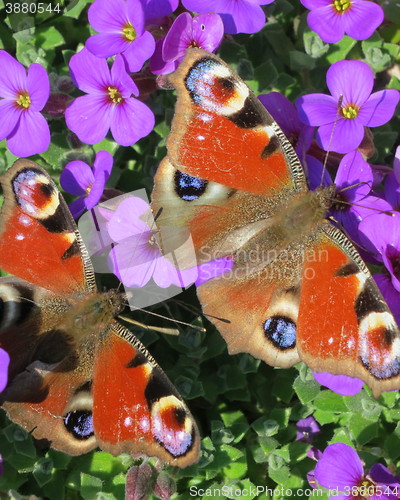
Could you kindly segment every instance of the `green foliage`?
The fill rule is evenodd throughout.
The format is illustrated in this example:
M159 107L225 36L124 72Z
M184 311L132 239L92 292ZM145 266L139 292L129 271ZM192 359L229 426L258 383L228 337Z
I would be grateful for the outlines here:
M354 397L343 397L322 388L303 364L287 370L274 369L244 354L229 356L224 342L216 330L205 320L206 334L184 327L179 338L137 332L187 402L199 426L202 437L202 451L199 463L182 470L165 467L168 475L176 480L177 493L172 497L181 500L194 498L190 491L204 490L203 499L214 498L224 489L224 498L269 499L276 488L274 499L287 498L281 489L299 490L309 487L305 476L316 464L306 456L311 445L296 440L296 421L313 414L322 430L312 444L322 450L331 442L345 442L363 451L363 458L369 466L378 460L395 469L400 462L400 401L397 393L385 393L376 401L365 389ZM384 31L361 43L346 37L337 44L326 44L306 26L303 10L297 1L279 0L266 8L271 14L268 24L258 34L227 37L218 53L243 76L257 93L279 91L293 100L308 92L326 92L325 76L330 64L344 58L365 60L376 73L386 71L399 56L398 35L394 30ZM4 460L0 484L0 497L19 498L34 495L45 500L120 500L124 499L125 475L132 465L141 463L141 459L128 456L114 457L100 450L80 457L69 457L38 442L7 419L5 412L0 412L0 452ZM149 96L148 103L157 113L157 124L153 133L131 148L120 147L109 137L93 147L84 145L67 133L63 119L51 119L52 143L47 152L33 159L43 164L56 179L67 162L76 158L92 159L97 151L104 149L114 154L115 166L108 186L127 191L144 187L151 191L153 177L158 164L165 154L165 142L173 112L174 98L171 92L158 91ZM11 20L5 17L3 4L0 19L0 46L18 57L24 65L40 62L54 78L54 89L60 75L68 75L68 60L90 34L87 19L88 0L79 0L71 10L23 31L13 32ZM390 162L399 122L395 120L374 133L378 150L376 163ZM198 325L204 321L172 301L165 308L157 307L156 312ZM15 159L2 141L0 145L0 172L4 171ZM179 298L196 311L199 305L192 289ZM145 313L138 313L135 319L153 323ZM400 88L397 78L392 75L389 87ZM154 460L149 460L156 471L162 466ZM307 498L299 492L297 498Z

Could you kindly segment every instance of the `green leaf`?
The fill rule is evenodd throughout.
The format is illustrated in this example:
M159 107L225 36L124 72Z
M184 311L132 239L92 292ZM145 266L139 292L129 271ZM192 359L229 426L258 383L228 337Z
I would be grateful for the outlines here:
M357 41L345 35L342 40L334 44L330 44L329 50L326 56L326 59L329 64L333 64L333 63L346 58L352 48L356 45Z
M328 390L324 390L319 393L315 399L314 402L315 407L323 411L341 412L345 412L349 411L346 405L343 400L343 396L340 395Z
M299 51L292 51L289 53L290 61L290 68L294 71L301 71L305 69L313 69L315 66L315 60L309 55Z
M369 442L373 439L378 435L378 423L367 419L356 413L350 417L349 428L356 441L358 445L363 445Z
M293 387L298 397L303 404L307 404L316 398L316 397L320 392L320 384L313 378L309 380L303 380L300 374L294 381Z
M35 464L33 470L33 474L39 486L41 487L50 481L52 478L53 467L54 465L52 460L48 458L40 458Z
M306 52L311 58L316 59L327 53L329 49L329 44L324 43L320 37L314 32L310 30L306 30L303 36L304 47Z
M53 26L47 26L49 27L44 26L36 29L35 32L34 37L36 45L40 47L45 50L53 49L56 47L63 45L65 41L61 33Z
M93 0L80 0L77 2L71 0L67 3L67 7L65 10L63 14L63 16L68 17L70 17L74 19L78 19L81 13L86 6L86 5L90 4ZM72 8L68 6L72 4Z
M85 473L81 473L81 485L80 492L84 500L92 500L96 497L97 493L102 490L102 481L98 478Z

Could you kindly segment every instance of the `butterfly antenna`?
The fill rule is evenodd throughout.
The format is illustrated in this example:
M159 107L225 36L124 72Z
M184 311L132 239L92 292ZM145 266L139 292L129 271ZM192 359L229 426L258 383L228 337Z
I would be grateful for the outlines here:
M181 306L183 308L190 312L200 315L202 315L208 318L212 318L230 325L231 321L230 320L210 315L204 313L200 310L196 308L193 306L189 306L183 302L182 302L178 300L174 299L174 302Z
M143 323L132 319L125 316L119 315L118 318L124 321L129 323L140 327L145 330L150 330L165 334L173 335L174 336L178 336L180 332L179 333L179 329L158 327L158 326L147 325Z
M345 205L352 206L365 209L371 210L383 214L390 216L394 216L398 215L394 212L396 211L385 210L387 211L377 208L373 207L346 201L344 200L339 200L335 199L334 201L335 203L339 203Z
M153 316L159 318L163 319L192 328L198 331L204 332L207 330L203 327L202 327L185 322L174 319L148 310L137 307L133 305L127 304L131 309L138 310Z
M339 119L340 111L342 107L343 99L343 94L340 94L338 102L337 110L335 119L330 136L327 150L324 161L321 177L320 185L324 184L323 183L324 176L326 169L329 153L331 149L331 145L334 135L337 124Z

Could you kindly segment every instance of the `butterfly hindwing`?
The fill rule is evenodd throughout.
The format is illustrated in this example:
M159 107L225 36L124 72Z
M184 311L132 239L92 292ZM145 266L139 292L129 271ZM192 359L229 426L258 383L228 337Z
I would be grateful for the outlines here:
M298 335L297 343L300 356L314 371L325 371L336 374L344 374L364 380L377 396L383 390L392 390L400 386L400 337L397 325L375 282L360 256L343 232L327 222L321 231L315 238L315 242L304 266L303 273L300 310L297 327Z
M98 442L103 449L114 454L125 452L143 453L149 455L156 455L165 462L183 467L197 460L199 449L199 437L197 427L188 409L174 387L143 346L134 335L116 322L112 326L112 334L102 341L97 351L93 384L93 421ZM115 385L119 388L118 393L113 389Z

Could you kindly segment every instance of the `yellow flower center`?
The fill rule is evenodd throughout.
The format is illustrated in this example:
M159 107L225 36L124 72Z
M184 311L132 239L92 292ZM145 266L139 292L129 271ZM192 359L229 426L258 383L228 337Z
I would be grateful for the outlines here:
M19 107L25 110L29 108L31 105L31 100L28 91L23 90L25 91L20 91L18 94L18 99L17 97L16 103Z
M351 7L352 3L350 0L333 0L333 4L332 4L334 8L337 13L342 14L344 13Z
M112 86L108 86L107 89L109 97L112 103L116 104L120 104L123 100L123 98L121 94L117 88Z
M349 119L355 119L358 115L360 110L359 106L352 104L350 104L346 106L341 108L341 113L344 118Z
M358 487L353 487L352 490L352 497L354 497L359 500L364 499L368 499L372 496L377 494L377 489L375 485L370 479L364 478Z
M122 35L124 40L130 42L134 41L136 38L136 32L135 28L130 24L132 23L127 22L124 26L122 30Z

